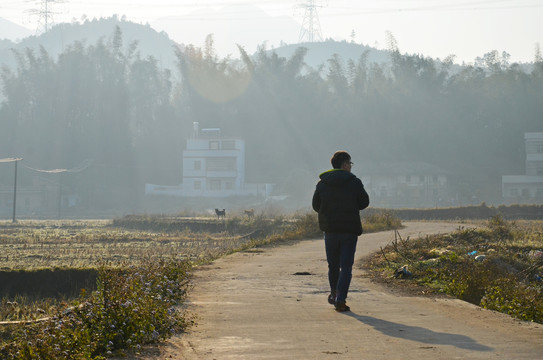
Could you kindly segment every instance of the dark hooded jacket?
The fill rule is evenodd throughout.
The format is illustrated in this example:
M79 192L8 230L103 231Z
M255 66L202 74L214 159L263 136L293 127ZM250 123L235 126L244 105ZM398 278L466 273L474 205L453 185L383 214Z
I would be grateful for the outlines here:
M312 206L314 210L318 212L318 219L320 229L325 232L330 232L347 233L361 235L363 230L361 225L360 210L365 209L369 204L369 197L360 179L348 171L340 169L332 169L321 174L312 199Z

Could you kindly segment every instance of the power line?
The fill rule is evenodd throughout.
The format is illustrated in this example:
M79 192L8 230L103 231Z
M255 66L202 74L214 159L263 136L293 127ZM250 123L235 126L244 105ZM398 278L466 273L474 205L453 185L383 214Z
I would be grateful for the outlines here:
M543 3L538 1L530 3L522 3L517 0L489 0L456 2L447 0L436 4L434 0L431 5L411 6L406 6L404 2L393 1L387 2L388 6L383 6L383 1L378 2L376 7L345 6L337 5L331 7L332 12L328 11L322 15L328 18L358 15L365 15L400 12L447 11L487 10L520 9L539 8L543 7ZM164 16L171 15L177 11L209 7L227 7L247 4L247 2L239 1L211 2L198 2L182 3L170 1L159 1L152 4L152 9L162 9L167 12ZM53 14L58 16L59 12L54 12L51 7L53 3L65 2L63 0L29 0L41 5L40 9L33 9L26 11L40 17L41 26L48 28L53 19ZM292 1L281 1L261 0L249 3L253 5L275 5L284 12L286 17ZM307 0L306 10L314 13L308 15L307 19L318 20L317 6L311 7L311 3L315 4L315 0ZM14 9L20 7L20 2L10 1L1 5L0 9ZM194 16L195 20L205 19L210 20L229 20L223 16L206 16ZM144 7L149 2L143 1L130 2L130 10L140 7ZM251 10L241 11L239 7L235 7L229 14L251 15ZM127 2L115 1L113 2L103 2L109 7L126 6ZM79 5L89 5L87 1L70 0L70 4ZM139 16L128 16L133 19L148 20L149 16ZM93 8L98 9L99 5L94 4ZM396 7L394 3L399 3Z
M89 167L93 162L94 161L90 159L86 159L82 163L75 167L70 169L57 169L47 170L34 168L23 164L22 165L26 168L30 170L42 173L56 174L61 173L77 173L81 172Z

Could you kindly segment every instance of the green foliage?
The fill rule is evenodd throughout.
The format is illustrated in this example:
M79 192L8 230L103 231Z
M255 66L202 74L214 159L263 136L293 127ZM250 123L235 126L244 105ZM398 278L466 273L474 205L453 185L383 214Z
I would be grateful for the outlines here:
M486 292L487 285L508 274L494 264L488 261L484 263L480 262L475 262L471 259L462 259L458 258L453 262L443 264L442 272L444 273L442 280L448 279L448 284L445 285L447 292L462 300L475 304L479 304Z
M507 313L520 319L539 322L543 322L543 284L540 279L543 272L543 246L540 235L543 229L543 223L534 221L511 223L498 216L488 219L487 228L461 228L452 234L431 236L410 240L397 239L373 256L370 266L377 275L390 276L399 268L407 264L413 276L409 279L400 281L410 282L438 292L442 292L483 307Z
M522 320L543 323L543 286L540 284L533 284L519 283L507 278L496 279L487 289L484 296L481 301L481 306L485 308L505 313Z
M99 359L121 354L130 349L138 349L143 345L169 337L172 333L183 329L186 325L185 320L177 307L185 298L190 267L188 261L170 261L150 262L138 267L130 266L120 269L101 267L98 283L98 289L88 297L82 296L81 300L75 301L72 307L44 321L20 327L13 332L10 341L0 349L0 354L3 359L72 359L76 358Z

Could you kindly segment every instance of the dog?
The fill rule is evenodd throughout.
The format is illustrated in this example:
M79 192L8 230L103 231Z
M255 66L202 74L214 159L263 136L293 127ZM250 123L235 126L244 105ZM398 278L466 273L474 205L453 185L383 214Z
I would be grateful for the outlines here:
M249 209L251 210L244 210L244 214L247 215L248 218L250 218L254 217L254 209Z
M221 215L224 219L226 214L225 209L220 210L216 208L215 207L215 212L216 214L218 219L220 219Z

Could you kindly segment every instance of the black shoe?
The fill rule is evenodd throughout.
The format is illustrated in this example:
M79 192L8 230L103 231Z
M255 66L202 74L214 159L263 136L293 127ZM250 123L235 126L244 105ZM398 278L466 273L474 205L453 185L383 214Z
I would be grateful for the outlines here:
M344 302L336 302L335 306L335 310L339 312L345 312L350 311L350 307L346 305L347 304L343 301Z
M328 297L328 303L332 305L335 305L335 295L331 294L329 294Z

